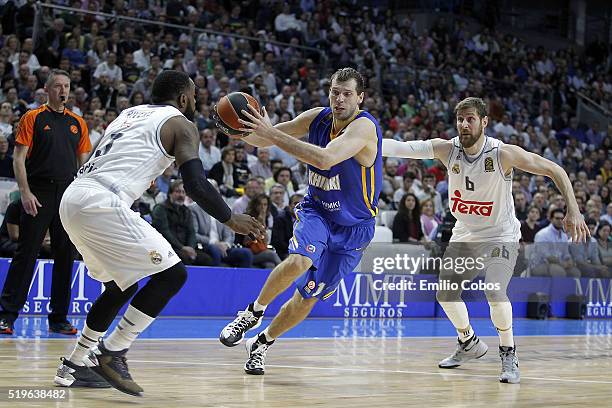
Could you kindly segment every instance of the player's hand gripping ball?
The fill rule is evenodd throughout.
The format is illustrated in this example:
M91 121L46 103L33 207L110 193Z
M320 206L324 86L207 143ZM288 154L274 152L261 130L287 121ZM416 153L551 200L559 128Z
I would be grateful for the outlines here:
M240 138L249 135L238 129L244 128L244 125L238 119L249 120L242 112L242 110L249 112L248 104L260 112L260 106L256 99L250 95L242 92L233 92L221 98L217 105L214 106L213 119L217 128L228 136Z

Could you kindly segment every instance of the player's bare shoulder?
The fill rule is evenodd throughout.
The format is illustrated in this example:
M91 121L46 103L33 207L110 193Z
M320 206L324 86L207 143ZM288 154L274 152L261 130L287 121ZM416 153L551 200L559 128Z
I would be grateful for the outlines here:
M378 139L376 127L375 123L367 117L359 117L347 125L345 130L341 132L338 136L352 139L359 138L367 141L366 147L372 147L376 149Z
M167 120L162 126L160 130L160 136L161 142L165 150L170 154L175 157L178 166L184 162L198 156L198 150L199 136L198 131L195 125L182 115L177 115Z
M499 151L499 155L502 168L504 174L507 174L512 168L516 167L520 167L520 163L525 162L523 161L528 160L531 153L523 149L522 147L510 144L501 144Z

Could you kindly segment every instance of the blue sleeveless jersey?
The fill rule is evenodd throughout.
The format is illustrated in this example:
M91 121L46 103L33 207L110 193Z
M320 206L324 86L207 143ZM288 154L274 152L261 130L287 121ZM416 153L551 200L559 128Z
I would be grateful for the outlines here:
M309 164L309 186L308 193L304 201L304 205L314 207L330 222L345 226L352 226L364 223L374 223L374 218L378 212L377 204L383 181L382 160L382 131L376 119L366 111L362 111L354 118L366 117L375 124L377 136L377 149L376 158L372 167L364 167L355 158L351 158L335 165L329 170L321 170ZM309 143L323 147L326 147L331 140L332 125L333 121L331 108L325 108L318 114L309 127Z

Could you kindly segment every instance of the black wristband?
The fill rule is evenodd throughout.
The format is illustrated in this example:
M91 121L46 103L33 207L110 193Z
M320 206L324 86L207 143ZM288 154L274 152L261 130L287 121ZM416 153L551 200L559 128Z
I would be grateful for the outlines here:
M231 210L225 202L220 194L206 178L200 158L196 158L183 163L179 168L183 181L184 187L186 194L198 204L203 210L222 223L227 222L231 217Z

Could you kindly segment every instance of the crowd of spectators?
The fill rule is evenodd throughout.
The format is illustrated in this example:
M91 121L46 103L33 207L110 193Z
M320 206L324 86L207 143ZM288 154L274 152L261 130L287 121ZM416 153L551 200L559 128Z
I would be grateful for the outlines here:
M258 217L269 228L268 243L254 243L234 234L189 203L174 167L169 167L133 206L165 235L188 264L273 267L286 255L294 207L307 189L307 167L276 147L257 149L219 133L210 117L215 103L228 92L241 91L251 93L269 113L273 123L289 120L309 108L328 105L329 74L339 67L354 66L369 78L363 107L380 120L385 137L400 140L422 140L455 136L453 108L464 96L480 96L488 103L490 120L486 135L529 149L561 165L569 174L580 208L597 238L595 256L609 273L612 260L610 241L612 166L610 152L612 125L595 122L580 123L577 116L577 92L585 95L608 110L612 110L612 56L607 46L597 40L581 51L572 45L554 51L532 46L517 36L483 27L464 17L440 18L426 30L419 30L411 15L399 15L390 8L355 7L352 2L249 0L229 2L194 0L71 0L52 3L110 15L45 10L38 38L33 39L34 5L33 0L11 0L0 5L0 177L13 177L11 155L17 123L24 112L45 103L44 83L52 67L70 72L72 90L67 106L86 120L94 147L109 123L124 109L150 101L150 86L161 69L178 69L189 73L197 86L197 110L195 121L201 135L200 157L209 176L234 210ZM445 167L440 162L388 159L384 163L384 185L379 202L381 210L398 211L387 224L396 242L423 242L439 240L453 221L447 209L448 196ZM521 220L524 243L537 242L566 206L563 198L547 178L514 172L513 189L517 217ZM120 19L124 16L173 23L173 27L139 24ZM565 273L574 277L576 264ZM287 42L297 47L286 47L274 41Z

